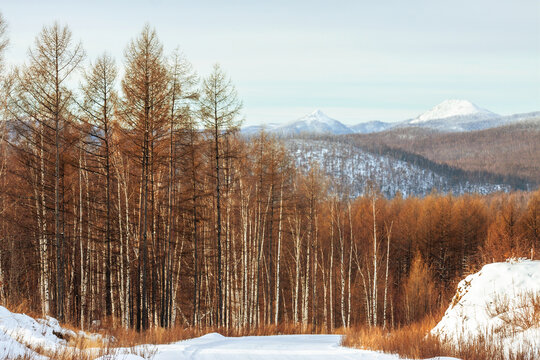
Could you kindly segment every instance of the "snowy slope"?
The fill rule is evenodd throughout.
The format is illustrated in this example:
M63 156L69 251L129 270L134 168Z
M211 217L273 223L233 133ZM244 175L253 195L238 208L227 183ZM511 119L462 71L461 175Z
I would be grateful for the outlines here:
M330 190L338 193L347 192L354 197L360 195L365 191L366 185L369 181L374 181L384 195L390 198L395 196L398 191L404 196L424 196L430 194L434 188L439 192L456 194L473 193L486 194L501 191L508 191L512 188L505 184L473 183L466 180L456 181L444 174L440 174L411 162L402 161L389 156L367 152L357 146L345 142L310 139L287 139L285 143L296 162L297 166L307 169L312 161L316 161L324 172L336 180Z
M46 351L55 352L67 345L67 339L78 337L90 337L94 339L101 339L101 335L92 335L82 332L76 333L61 327L56 319L49 317L45 319L34 319L24 314L13 313L4 307L0 306L0 358L13 358L27 356L33 359L47 359L35 353L31 348L40 348Z
M468 276L459 283L457 292L443 318L431 332L447 341L455 343L462 341L468 342L475 341L482 337L491 342L502 344L507 356L529 346L535 349L540 359L540 314L534 315L531 299L535 294L540 301L540 261L520 260L515 260L502 263L495 263L486 265L478 272Z
M333 134L337 135L353 133L353 131L347 126L337 120L330 118L320 110L315 110L315 111L295 121L272 129L271 131L281 135L292 135L304 133L319 134Z

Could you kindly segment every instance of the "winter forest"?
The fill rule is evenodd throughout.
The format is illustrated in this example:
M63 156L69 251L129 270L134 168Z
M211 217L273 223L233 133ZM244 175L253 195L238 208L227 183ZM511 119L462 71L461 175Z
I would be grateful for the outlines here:
M106 53L95 59L86 58L84 47L66 26L55 23L44 26L29 49L26 61L15 68L1 67L0 140L0 304L15 304L42 316L49 315L83 330L103 326L134 329L141 332L152 328L251 329L288 324L301 327L302 331L331 333L340 328L361 327L392 329L415 323L447 306L460 279L488 263L513 258L540 259L540 191L455 196L434 191L424 197L406 196L385 197L376 182L366 181L364 195L354 195L339 187L340 179L329 177L313 162L307 170L299 166L278 137L263 132L251 137L241 136L242 101L226 71L216 64L209 75L200 77L181 52L166 53L152 25L147 25L125 45L124 59L115 59ZM6 19L0 18L0 53L8 46Z

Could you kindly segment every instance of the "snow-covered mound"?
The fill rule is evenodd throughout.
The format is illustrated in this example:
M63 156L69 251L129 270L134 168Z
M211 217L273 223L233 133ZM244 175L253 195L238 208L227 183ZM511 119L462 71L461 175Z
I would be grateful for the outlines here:
M293 122L272 129L271 131L282 135L293 135L302 133L323 134L333 134L337 135L354 133L352 129L337 120L331 118L325 114L320 110L315 110L315 111Z
M4 307L0 306L0 354L7 357L28 356L32 355L37 358L41 358L26 346L44 348L49 351L53 351L59 346L67 345L66 339L72 338L76 336L74 332L60 327L57 320L49 317L45 319L36 320L24 314L12 313Z
M44 319L35 319L24 314L13 313L4 307L0 306L0 359L8 359L20 357L35 359L49 359L38 354L32 349L40 349L41 352L48 353L56 353L61 351L68 346L68 340L83 337L94 340L100 340L102 336L95 334L88 334L81 331L77 333L71 330L66 329L60 326L57 320L51 317L47 317Z
M410 124L417 124L437 119L442 119L454 117L459 117L470 116L487 118L492 117L498 117L498 115L488 110L479 107L469 101L452 99L453 100L446 100L420 115L411 121Z
M455 343L466 343L484 340L489 343L497 344L503 348L507 355L528 349L535 349L540 357L540 280L540 261L522 260L510 260L503 263L495 263L486 265L478 272L468 276L459 283L457 292L443 318L431 332L443 340Z

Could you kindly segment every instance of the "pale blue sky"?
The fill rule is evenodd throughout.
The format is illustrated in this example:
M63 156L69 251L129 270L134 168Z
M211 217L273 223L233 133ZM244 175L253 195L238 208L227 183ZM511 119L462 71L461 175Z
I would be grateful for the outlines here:
M43 25L58 21L71 27L75 38L82 41L90 60L106 50L114 55L120 65L123 61L123 51L129 40L137 35L146 21L155 27L168 53L178 45L202 76L206 75L214 62L219 62L232 78L244 103L244 114L248 124L291 121L319 107L330 116L349 124L372 120L397 121L413 117L448 98L467 99L496 113L507 114L540 110L540 0L467 0L439 1L435 0L327 1L102 1L3 1L0 10L8 22L11 44L6 58L11 65L25 60L26 52Z

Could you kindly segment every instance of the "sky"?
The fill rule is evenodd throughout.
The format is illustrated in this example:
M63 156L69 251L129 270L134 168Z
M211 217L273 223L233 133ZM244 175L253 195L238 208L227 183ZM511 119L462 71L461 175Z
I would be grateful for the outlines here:
M0 10L7 22L10 45L6 57L8 64L15 65L25 62L28 49L43 26L57 22L70 26L75 40L82 40L89 62L106 51L122 66L124 49L140 32L146 22L154 27L168 54L178 47L202 77L206 76L217 61L231 78L243 103L245 125L292 121L317 109L349 125L372 120L399 121L415 117L446 99L466 99L481 107L503 115L540 110L540 0L460 0L300 1L193 1L137 0L49 1L1 0Z

